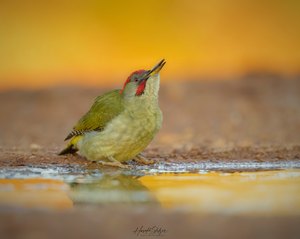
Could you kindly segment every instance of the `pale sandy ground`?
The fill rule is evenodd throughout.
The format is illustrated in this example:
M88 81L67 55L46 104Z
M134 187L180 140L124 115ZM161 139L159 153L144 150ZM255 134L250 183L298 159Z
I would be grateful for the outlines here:
M176 82L161 85L160 103L164 116L163 128L155 140L145 152L146 156L153 158L158 161L185 162L190 161L213 160L221 161L235 160L237 164L242 160L273 161L300 160L300 79L284 79L272 76L249 76L242 80L180 83ZM48 238L65 237L107 238L112 234L119 238L137 238L131 233L137 225L164 225L169 232L162 238L245 238L298 238L300 218L295 216L258 217L215 215L208 215L171 211L148 207L123 207L102 206L95 208L76 208L69 212L18 210L4 207L0 208L0 238ZM64 146L63 140L76 121L88 108L94 97L108 89L81 89L77 87L60 87L51 89L35 91L26 91L14 90L0 93L0 167L9 166L36 165L91 165L86 160L77 156L59 157L55 154Z

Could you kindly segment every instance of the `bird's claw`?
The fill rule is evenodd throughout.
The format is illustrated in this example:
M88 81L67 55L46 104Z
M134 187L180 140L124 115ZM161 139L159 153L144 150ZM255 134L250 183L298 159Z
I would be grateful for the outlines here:
M117 161L118 162L110 162L100 161L97 163L99 163L104 166L109 166L121 168L125 169L129 169L130 168L129 165L125 165Z
M133 160L138 163L141 164L147 165L154 164L155 162L154 160L150 159L148 159L141 154L140 154L136 156Z

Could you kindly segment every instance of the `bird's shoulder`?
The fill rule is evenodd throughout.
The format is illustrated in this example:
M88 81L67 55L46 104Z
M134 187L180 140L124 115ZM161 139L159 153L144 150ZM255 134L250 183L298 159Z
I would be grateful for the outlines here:
M124 106L122 102L122 95L120 94L120 90L114 90L106 93L97 97L94 102L89 111L84 115L83 115L74 127L70 134L66 137L65 141L66 140L78 135L81 135L87 132L97 130L95 131L100 131L104 129L107 123L111 121L115 117L121 113L124 109Z

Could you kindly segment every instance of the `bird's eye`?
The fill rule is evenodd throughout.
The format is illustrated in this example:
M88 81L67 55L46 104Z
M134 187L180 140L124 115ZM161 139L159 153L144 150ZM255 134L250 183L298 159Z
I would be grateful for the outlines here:
M134 81L137 82L138 82L138 78L135 78Z

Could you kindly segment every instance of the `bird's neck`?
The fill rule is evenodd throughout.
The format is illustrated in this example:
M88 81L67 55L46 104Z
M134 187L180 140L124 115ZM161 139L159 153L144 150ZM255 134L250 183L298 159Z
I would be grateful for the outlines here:
M158 100L158 94L160 86L160 79L159 74L153 76L149 79L148 79L145 90L144 89L144 94L141 96L152 100Z
M155 108L158 104L158 95L160 83L159 74L148 79L144 92L139 96L125 97L124 100L124 104L128 106L130 106L145 105L142 107L148 107L155 106Z

